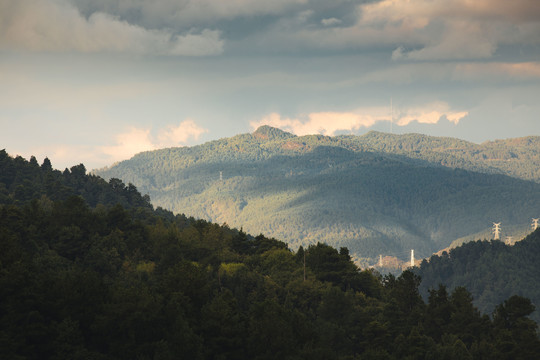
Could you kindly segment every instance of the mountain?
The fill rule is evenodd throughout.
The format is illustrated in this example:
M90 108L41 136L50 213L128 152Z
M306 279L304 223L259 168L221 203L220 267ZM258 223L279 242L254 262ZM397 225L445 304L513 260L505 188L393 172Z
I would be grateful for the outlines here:
M125 185L121 180L113 178L107 182L98 176L87 175L85 166L81 164L62 171L53 169L50 159L46 158L40 166L33 155L28 161L20 156L13 158L4 150L0 150L0 205L24 205L35 201L48 202L68 199L73 196L81 196L89 206L94 207L98 205L109 206L120 204L126 208L139 209L152 209L148 195L142 196L133 184Z
M115 202L88 204L95 199L109 199L110 187L116 186L119 202L143 198L133 186L118 188L116 179L108 183L97 177L83 174L82 165L58 174L47 166L36 166L36 161L5 157L0 163L0 175L8 200L0 205L0 359L103 359L116 360L139 359L330 359L534 359L540 354L540 341L536 332L537 324L528 317L536 309L529 299L513 295L498 305L492 319L474 307L470 293L464 287L448 292L443 286L431 292L427 302L422 299L418 289L420 278L410 271L383 277L369 270L359 271L346 248L336 249L320 243L290 251L284 242L260 235L254 237L236 229L145 207L124 206ZM61 184L62 192L55 192L55 181ZM56 180L50 183L42 180L50 175Z
M428 289L438 287L441 283L450 290L460 286L466 287L471 293L475 299L474 303L483 313L491 313L502 300L513 294L517 294L531 299L534 304L540 304L540 289L536 284L540 275L540 228L512 246L507 245L499 241L477 241L469 242L444 253L440 256L433 256L429 259L422 262L415 272L423 279L420 287L422 294L427 295ZM533 316L536 321L540 321L540 315L537 311Z
M302 244L324 242L337 247L347 246L354 256L367 260L382 254L407 258L411 248L423 257L449 245L456 239L490 229L493 221L526 228L539 211L540 185L536 183L540 160L540 141L536 137L477 145L452 138L437 138L414 134L400 136L372 132L363 136L335 136L310 135L299 137L265 125L253 133L218 140L192 147L171 148L141 153L130 159L94 172L105 178L118 178L134 184L144 193L148 193L155 204L175 212L237 227L242 227L250 233L261 233L284 240L294 248ZM524 175L519 179L502 174Z

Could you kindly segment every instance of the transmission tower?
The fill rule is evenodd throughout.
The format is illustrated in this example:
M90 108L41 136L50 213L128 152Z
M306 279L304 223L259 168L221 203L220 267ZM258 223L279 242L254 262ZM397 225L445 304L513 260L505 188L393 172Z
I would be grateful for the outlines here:
M513 237L511 236L507 236L506 239L505 243L508 245L513 245Z
M500 227L501 223L493 223L493 226L494 240L500 240L500 235L501 229Z
M410 266L413 267L414 267L414 262L415 264L414 257L414 249L411 249L411 255Z
M220 171L220 181L223 181L223 178L222 171Z
M533 218L532 221L532 230L535 231L539 226L539 224L540 218Z

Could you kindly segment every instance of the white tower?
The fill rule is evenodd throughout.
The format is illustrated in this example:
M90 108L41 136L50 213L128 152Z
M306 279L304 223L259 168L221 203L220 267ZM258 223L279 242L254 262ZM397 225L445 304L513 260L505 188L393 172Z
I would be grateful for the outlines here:
M500 227L501 223L493 223L493 226L494 240L500 240L500 235L501 229Z
M379 267L382 267L383 265L382 255L379 255Z
M223 180L222 171L220 171L220 181L222 181Z
M414 262L415 264L414 257L414 249L411 249L411 255L410 266L413 267L414 267Z
M539 224L540 218L533 218L532 221L532 230L535 231L539 226Z

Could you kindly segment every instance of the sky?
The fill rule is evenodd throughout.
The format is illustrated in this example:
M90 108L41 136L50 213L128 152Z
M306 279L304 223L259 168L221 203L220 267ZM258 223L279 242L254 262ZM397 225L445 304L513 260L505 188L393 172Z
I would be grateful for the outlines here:
M190 146L255 130L260 125L271 125L298 135L319 133L325 135L364 134L372 130L401 134L415 132L436 136L452 136L477 143L540 134L540 1L536 0L201 0L0 0L0 147L12 155L35 156L40 163L47 156L55 168L62 169L83 163L88 170L112 165L139 152L173 146Z

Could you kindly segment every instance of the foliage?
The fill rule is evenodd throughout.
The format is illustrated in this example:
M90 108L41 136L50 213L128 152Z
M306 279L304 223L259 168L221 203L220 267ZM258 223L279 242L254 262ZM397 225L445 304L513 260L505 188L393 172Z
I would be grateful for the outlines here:
M165 149L141 153L110 168L95 172L105 178L116 177L133 183L144 192L150 194L155 204L169 210L244 229L252 233L261 233L284 240L294 249L323 241L337 248L348 247L355 258L377 258L379 254L396 256L404 261L410 248L425 256L448 246L456 239L490 229L493 221L502 222L505 229L509 226L528 228L531 217L537 217L537 204L540 199L540 184L501 175L507 174L530 180L540 181L540 139L535 137L477 145L456 139L431 137L415 134L401 136L372 132L363 136L341 136L331 137L316 135L298 137L264 125L253 133L222 139L197 146Z
M493 320L481 315L473 305L471 295L461 287L449 293L442 287L432 292L426 305L420 296L418 276L408 270L397 278L391 275L384 277L370 271L358 271L345 247L338 250L321 243L291 252L283 242L260 235L254 238L243 231L155 209L142 212L113 204L93 206L81 196L72 195L62 199L36 199L18 202L10 195L11 202L0 206L0 359L323 359L488 358L529 359L540 353L535 323L527 317L535 308L528 299L514 295L498 306ZM77 193L90 177L82 174L79 181L71 184L68 191ZM39 181L27 178L20 191L34 191Z
M536 304L540 303L540 289L534 285L540 276L540 264L538 260L540 253L540 230L537 230L511 247L499 241L482 241L470 242L444 253L440 256L433 256L427 261L423 261L417 272L423 279L421 287L423 294L427 294L427 289L443 284L450 289L460 286L465 286L471 292L475 299L475 303L481 311L490 313L496 310L496 305L515 294L529 298ZM532 315L536 321L540 320L540 316L536 313Z

